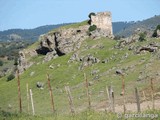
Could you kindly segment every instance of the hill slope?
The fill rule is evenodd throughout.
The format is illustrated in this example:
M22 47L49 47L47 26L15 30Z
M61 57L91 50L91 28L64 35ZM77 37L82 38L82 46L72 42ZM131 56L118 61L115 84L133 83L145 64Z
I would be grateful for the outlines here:
M117 35L118 35L127 37L133 34L136 29L138 28L142 29L146 31L153 31L156 27L156 26L160 24L160 14L159 16L155 16L151 18L146 19L146 20L134 22L128 25L119 31L114 34Z
M0 31L0 41L15 40L20 40L33 41L31 42L38 40L39 35L44 34L48 32L53 29L69 24L72 24L70 23L66 23L64 24L52 25L48 25L39 27L32 29L13 29L2 31ZM151 29L153 30L159 23L160 25L160 16L156 16L142 21L134 22L135 21L129 22L114 22L112 23L113 27L113 31L114 35L127 36L125 37L129 36L134 33L134 31L138 28Z
M159 57L160 53L159 49L160 43L160 39L147 38L147 41L141 42L135 42L128 44L124 46L120 46L121 42L117 41L107 38L102 37L98 39L87 38L87 39L83 41L80 48L74 52L69 53L56 58L48 62L43 62L45 55L40 55L30 58L29 61L35 63L29 68L20 76L21 84L21 91L23 112L27 113L27 107L26 84L28 83L30 88L32 89L36 115L40 114L45 115L52 113L50 103L50 96L47 81L46 74L50 75L51 84L54 96L55 107L58 114L69 114L69 108L67 96L65 91L64 86L70 86L76 111L79 112L87 109L88 105L86 94L85 81L83 74L86 73L89 82L89 86L91 97L92 109L98 110L99 109L106 109L106 86L112 85L114 89L115 93L115 101L116 105L122 105L124 97L120 96L121 90L121 77L115 71L122 71L124 74L126 90L126 103L135 102L134 97L135 96L133 91L135 87L138 87L140 92L145 91L147 99L150 99L150 93L149 95L150 87L147 86L150 84L150 78L153 77L154 79L154 88L157 93L160 90L159 83L160 76L158 71L160 71L160 64ZM6 82L6 77L0 78L0 101L1 99L0 106L5 111L13 112L18 111L17 79L11 80L13 81ZM153 52L150 52L143 50L138 53L137 54L137 50L143 46L148 46L151 44L158 45L157 51ZM43 83L43 89L39 89L37 86L37 82ZM64 27L62 29L67 29L74 26L78 26L83 24L77 24ZM30 50L39 44L40 40L37 43L25 50ZM76 58L84 58L83 60L79 59L72 59L75 53L79 56ZM157 95L156 99L160 99ZM84 59L89 57L91 59ZM51 35L53 31L49 33ZM95 57L97 62L95 62ZM31 107L30 112L31 114Z

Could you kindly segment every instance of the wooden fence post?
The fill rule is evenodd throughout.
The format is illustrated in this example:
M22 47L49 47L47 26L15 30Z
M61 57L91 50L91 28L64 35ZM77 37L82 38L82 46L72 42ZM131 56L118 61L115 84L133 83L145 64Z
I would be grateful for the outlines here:
M86 91L88 99L88 105L89 105L88 107L90 110L91 106L91 100L89 90L89 86L87 78L85 73L84 72L84 76L86 84Z
M109 93L109 95L111 99L111 104L112 112L115 112L115 106L114 93L112 86L110 86L108 87Z
M123 100L123 104L124 114L126 112L125 99L125 86L124 75L122 73L121 77L122 75L122 92Z
M152 109L154 110L155 109L154 96L154 92L153 81L153 77L151 80L151 90L152 102Z
M29 92L28 83L26 84L27 94L27 111L29 114Z
M108 86L106 86L106 90L109 103L109 109L111 112L111 100L109 92L109 90ZM106 105L106 107L107 107L107 106Z
M143 91L143 100L146 101L146 98L145 91Z
M53 112L55 112L54 101L52 90L50 83L50 79L48 74L47 73L48 85L51 99L51 104Z
M35 115L35 111L34 107L33 96L32 97L33 94L31 88L30 91L30 95L32 108L33 115Z
M18 69L17 72L17 78L18 88L18 92L19 104L19 108L21 114L22 111L22 102L21 97L20 84L19 71Z
M74 116L75 112L75 111L72 97L69 86L65 86L65 89L68 96L68 99L70 107L71 112Z
M138 90L139 89L135 88L135 94L137 106L137 112L140 112L141 111L140 106L140 101L139 97Z

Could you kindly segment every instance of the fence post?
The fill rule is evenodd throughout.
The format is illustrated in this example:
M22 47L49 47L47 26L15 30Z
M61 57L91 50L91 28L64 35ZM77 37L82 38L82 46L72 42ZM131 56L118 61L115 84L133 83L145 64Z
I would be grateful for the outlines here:
M140 101L139 97L138 90L139 89L135 88L135 93L137 106L137 112L140 112L141 111L140 106Z
M144 90L143 93L143 100L146 101L146 98Z
M106 86L106 90L109 102L109 109L111 112L111 100L109 92L109 90L108 86ZM107 107L107 106L106 105L106 107Z
M68 96L68 99L70 107L71 112L74 116L75 112L75 111L72 97L69 86L65 86L65 89Z
M19 71L18 69L17 72L17 80L18 88L18 92L19 104L19 108L21 114L22 111L22 102L21 97L20 84Z
M86 84L86 91L88 99L88 105L89 105L88 107L90 110L91 106L91 100L89 90L89 86L87 78L85 73L84 72L84 76Z
M126 112L125 99L125 86L124 75L122 73L121 77L122 75L122 92L123 100L123 104L124 114Z
M50 83L50 79L48 74L47 73L48 85L50 94L51 100L51 104L53 112L55 112L54 102L52 90Z
M155 109L154 96L154 92L153 81L153 77L151 80L151 90L152 102L152 109L154 110Z
M33 115L35 115L35 111L34 107L33 96L32 97L33 94L31 89L30 88L30 92L31 102Z
M26 84L27 94L27 111L29 114L29 94L28 83Z
M110 86L108 87L109 91L109 95L111 99L111 102L112 112L115 112L115 106L114 93L112 86Z

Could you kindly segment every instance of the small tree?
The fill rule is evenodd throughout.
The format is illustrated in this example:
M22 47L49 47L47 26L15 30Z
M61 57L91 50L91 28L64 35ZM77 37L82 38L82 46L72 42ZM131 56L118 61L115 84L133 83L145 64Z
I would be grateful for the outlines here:
M141 42L146 41L146 37L147 33L145 32L141 33L139 35L139 41Z
M12 74L11 74L7 77L7 81L10 81L14 79L16 77Z
M91 12L88 16L91 20L91 16L95 16L96 14L93 12Z
M88 30L89 30L89 32L95 31L97 28L97 26L95 25L91 25L93 26L90 26Z

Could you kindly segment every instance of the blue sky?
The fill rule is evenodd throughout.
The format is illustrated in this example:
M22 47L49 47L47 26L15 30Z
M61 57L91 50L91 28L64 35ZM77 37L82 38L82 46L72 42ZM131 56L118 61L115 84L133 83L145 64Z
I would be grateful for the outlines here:
M112 20L115 21L133 21L142 20L151 17L155 15L160 15L160 0L0 0L0 30L4 30L14 28L33 28L44 25L63 23L75 22L79 22L88 19L88 15L90 12L111 11L112 13Z

